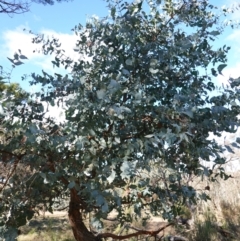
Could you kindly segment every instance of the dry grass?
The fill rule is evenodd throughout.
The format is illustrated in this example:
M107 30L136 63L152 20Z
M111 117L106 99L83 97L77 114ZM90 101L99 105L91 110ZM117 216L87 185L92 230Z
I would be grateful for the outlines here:
M240 241L240 172L236 172L231 174L234 177L224 181L221 179L219 179L215 182L210 184L206 182L206 183L197 182L193 185L199 190L203 190L205 186L209 186L211 190L207 191L212 201L204 202L199 204L195 213L195 224L191 232L185 234L190 241Z
M212 201L205 202L201 202L198 206L196 210L192 215L194 218L194 224L190 229L184 225L177 225L166 230L164 234L165 238L172 235L177 235L186 237L190 241L240 241L240 172L232 174L233 178L231 178L226 181L220 179L213 183L194 181L193 186L200 191L204 190L205 186L209 186L211 190L207 191ZM45 219L41 216L33 220L27 225L21 228L22 234L19 236L18 241L73 241L74 239L68 220L66 212L55 212L54 215L47 213ZM161 218L152 217L151 219L147 221L145 228L154 230L165 224ZM131 230L124 229L112 223L109 222L107 232L114 231L114 233L125 234L133 231ZM129 241L146 240L151 241L156 239L149 237L139 237L137 238L133 238ZM135 222L134 226L139 227L141 226L140 222ZM188 217L189 215L189 210L185 210Z
M46 213L45 218L42 216L37 217L29 222L29 224L21 228L21 234L18 238L18 241L73 241L75 240L73 236L72 231L68 223L68 221L66 213L62 212L63 213L56 212L56 214L52 214Z

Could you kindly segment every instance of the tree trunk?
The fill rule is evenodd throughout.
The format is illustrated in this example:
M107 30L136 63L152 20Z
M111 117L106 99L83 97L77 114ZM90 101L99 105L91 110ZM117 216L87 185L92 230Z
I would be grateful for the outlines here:
M86 227L83 221L82 216L80 212L80 208L82 203L80 198L77 194L76 190L75 189L71 189L70 197L69 210L68 214L71 227L72 227L73 233L76 240L77 241L98 241L98 238L94 236L94 234L90 232L89 231Z

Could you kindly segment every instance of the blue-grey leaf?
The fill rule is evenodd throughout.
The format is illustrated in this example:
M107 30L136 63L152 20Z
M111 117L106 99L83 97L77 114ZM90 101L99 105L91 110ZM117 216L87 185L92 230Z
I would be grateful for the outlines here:
M4 109L3 108L1 104L0 105L0 115L5 115Z
M7 241L12 241L16 240L16 239L18 235L18 231L17 229L13 227L9 227L5 233L4 234L4 240Z
M71 189L74 187L75 187L75 182L73 181L68 184L68 188Z
M234 142L230 144L232 145L232 146L236 148L240 148L239 144L238 146L237 143Z
M107 213L109 210L108 203L106 201L105 199L105 201L101 208L102 212Z
M44 180L46 178L46 174L44 173L39 173L39 174Z
M8 56L7 58L14 64L14 60L9 58Z
M220 35L220 32L218 31L212 31L208 33L210 34L209 35L215 36Z
M181 112L191 118L193 118L193 112L191 110L188 110Z
M240 137L237 137L236 140L237 143L240 144Z
M14 65L18 66L24 63L20 61L16 61L18 62L14 62Z
M96 91L98 99L103 99L105 97L106 91L105 89L100 89L102 90L98 90L97 93Z
M103 228L103 224L99 219L95 218L91 218L91 225L94 229L99 230Z
M107 88L110 92L110 93L114 93L115 92L120 88L120 84L115 80L111 79L111 80Z
M19 58L22 59L28 59L26 56L22 55L20 55Z
M222 70L228 65L226 64L220 64L217 68L217 69L220 75L221 74L222 76Z
M111 174L107 179L107 180L109 183L110 184L114 181L116 174L116 173L113 169Z
M130 75L130 72L126 69L122 69L122 74L124 75L128 75L126 76Z
M230 146L226 145L225 146L229 153L230 152L234 154L235 153Z
M136 169L136 167L137 161L124 161L122 164L121 168L120 168L122 172L121 175L122 178L125 179L130 179L130 178L134 173L135 175Z

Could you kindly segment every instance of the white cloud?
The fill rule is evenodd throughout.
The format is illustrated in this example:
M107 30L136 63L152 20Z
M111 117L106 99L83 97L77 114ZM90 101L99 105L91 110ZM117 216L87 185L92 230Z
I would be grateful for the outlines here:
M235 132L237 133L228 133L224 131L220 137L213 135L213 133L209 133L209 139L215 139L217 143L221 145L223 147L226 145L231 148L234 153L230 152L225 148L223 149L226 149L222 154L218 153L222 156L226 158L227 164L224 165L225 169L228 171L235 171L240 170L240 160L239 156L240 152L240 149L236 147L234 147L230 144L236 141L236 138L240 136L240 129L238 128L239 129ZM211 167L215 164L212 162L202 161L202 163L206 166Z
M239 59L240 51L240 30L238 29L234 29L232 33L225 39L230 42L230 45L232 49L232 55L231 57L235 59L235 60L240 62L240 57Z
M54 55L45 55L41 53L41 44L32 44L32 40L34 36L27 31L22 30L27 27L23 26L20 26L15 29L3 32L3 43L0 47L1 47L2 53L1 57L4 58L9 57L11 58L14 54L16 52L20 49L23 55L24 55L29 59L25 61L26 65L29 62L34 65L46 71L53 71L53 64L50 62L54 59ZM39 30L39 34L43 34L46 38L52 39L52 37L59 39L59 43L61 43L61 49L65 49L65 55L76 61L78 60L79 54L73 50L75 46L77 40L77 36L74 34L68 34L57 32L48 29L44 29L40 31Z
M239 29L235 29L225 38L226 45L231 47L231 49L228 54L228 66L222 71L222 75L220 75L218 76L218 80L220 84L229 85L229 81L228 83L229 78L238 78L240 75L240 57L239 59L240 53L240 31Z
M33 14L33 18L36 22L40 22L42 20L41 17L40 17L37 15Z
M56 105L54 106L49 105L51 104L43 103L45 109L48 109L48 111L45 116L46 118L50 117L55 119L56 123L62 123L66 121L65 116L65 110L66 106L63 104L59 106Z
M229 67L225 67L227 68L223 70L222 75L219 75L218 78L218 82L225 85L229 85L229 81L228 83L229 78L238 78L240 75L240 62L239 62L234 65L235 66Z
M25 32L22 30L26 27L24 26L20 26L13 30L8 30L4 32L3 33L2 35L3 43L1 47L2 53L2 57L9 57L13 56L14 53L18 51L18 49L21 49L24 54L30 58L32 57L34 48L32 42L32 40L31 35L26 32ZM36 54L36 56L39 56L39 54Z
M40 50L42 46L41 44L33 44L31 39L35 36L26 31L22 30L29 27L24 26L20 26L15 29L3 32L2 37L3 40L0 47L2 52L0 58L4 60L8 57L13 58L14 53L16 53L20 49L22 54L26 56L29 60L24 60L25 64L21 66L28 69L28 64L31 64L31 68L34 68L34 70L30 69L29 72L41 72L42 69L50 74L52 74L56 72L60 74L65 75L67 71L63 68L57 69L53 67L52 60L54 60L55 55L46 55L42 54ZM76 61L80 58L79 54L73 50L76 44L78 37L74 34L69 34L58 32L48 29L42 29L38 34L43 34L46 38L52 39L52 37L59 39L59 43L61 43L61 49L65 50L65 55ZM48 113L46 113L45 117L51 117L55 119L57 123L65 121L65 105L56 106L51 106L50 104L44 103L44 106ZM38 85L29 87L31 93L33 93L41 88Z
M232 20L236 20L234 21L240 20L240 6L239 1L231 0L226 0L224 4L224 7L230 9L231 14L230 19Z
M240 36L240 30L238 29L237 29L233 31L233 33L228 36L227 39L228 40L239 42Z

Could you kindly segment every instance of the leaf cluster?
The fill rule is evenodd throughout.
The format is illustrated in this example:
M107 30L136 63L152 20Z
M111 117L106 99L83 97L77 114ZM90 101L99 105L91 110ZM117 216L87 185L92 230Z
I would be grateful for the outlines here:
M43 36L37 36L33 41L43 45L43 54L53 54L56 59L52 62L55 67L63 66L70 70L68 75L64 76L58 74L52 75L43 71L42 75L32 74L31 84L38 84L47 87L47 91L35 93L29 100L27 104L13 110L11 116L19 120L15 122L5 119L5 129L16 130L16 134L6 143L0 146L0 153L8 152L15 155L15 161L24 163L34 175L29 181L23 181L15 184L24 194L27 190L28 196L24 203L24 212L16 211L14 215L20 215L38 203L45 202L50 211L55 199L60 199L69 193L78 195L78 202L70 204L88 213L95 213L92 224L95 229L102 229L101 218L106 218L109 212L115 209L121 222L131 222L145 212L160 215L167 219L172 219L178 214L179 206L188 203L195 203L199 199L209 199L205 194L198 194L190 184L194 176L207 177L214 181L217 174L226 179L229 177L222 167L226 160L222 157L223 149L214 139L209 138L211 133L220 137L223 131L233 133L237 130L239 110L239 79L230 79L231 87L218 90L214 80L221 73L227 62L228 47L214 49L211 44L223 31L223 27L218 25L219 16L212 13L212 6L206 1L137 1L130 4L123 1L109 1L110 16L103 19L91 18L84 28L81 24L73 29L79 37L74 50L79 53L80 60L75 62L63 55L57 39L45 40ZM65 121L59 123L55 118L47 117L48 105L62 107L65 111ZM16 192L12 192L11 202L6 204L6 210L20 205L23 201ZM202 160L214 163L214 169L203 166ZM9 60L17 66L22 55L16 55L16 58ZM20 224L10 224L5 221L8 226L17 226Z

